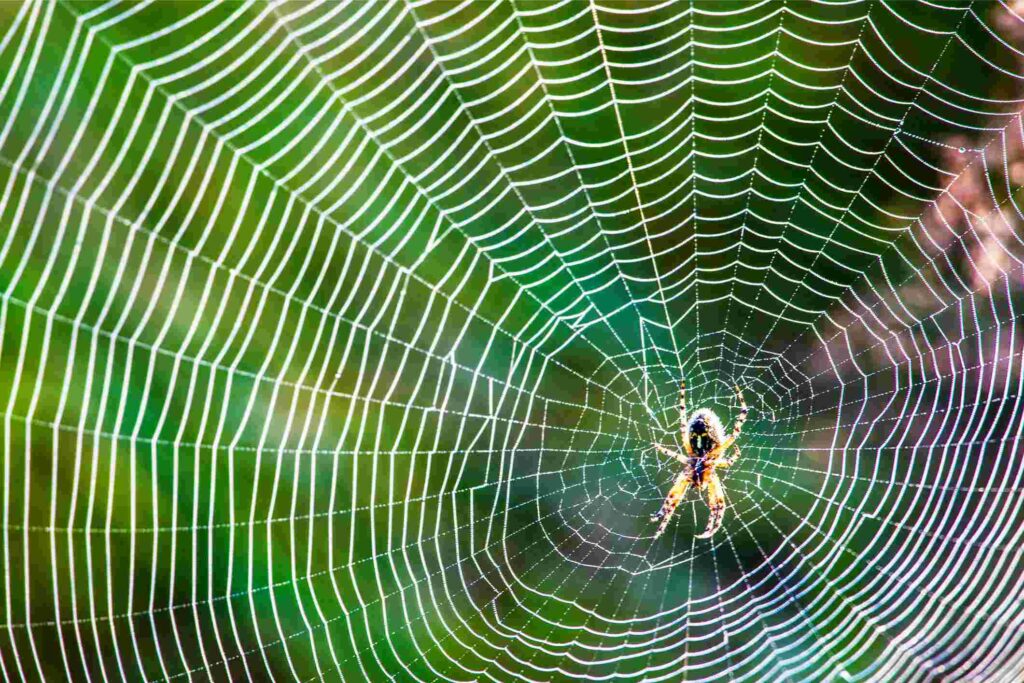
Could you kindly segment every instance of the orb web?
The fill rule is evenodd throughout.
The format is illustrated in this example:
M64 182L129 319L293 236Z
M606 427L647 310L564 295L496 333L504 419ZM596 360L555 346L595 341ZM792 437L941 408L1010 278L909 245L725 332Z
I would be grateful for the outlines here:
M1024 21L1019 3L916 2L503 3L42 3L0 5L0 377L3 406L3 596L0 668L5 678L392 680L1016 680L1023 674L1021 359ZM723 527L710 540L696 539L710 512L692 490L660 539L650 521L679 470L652 445L681 446L676 392L685 378L690 409L710 407L730 426L740 384L751 407L736 465L722 474L728 504Z

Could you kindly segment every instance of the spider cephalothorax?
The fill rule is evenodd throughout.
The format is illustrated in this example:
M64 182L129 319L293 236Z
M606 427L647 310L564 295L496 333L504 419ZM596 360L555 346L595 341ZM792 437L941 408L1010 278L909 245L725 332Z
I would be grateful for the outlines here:
M687 488L692 485L699 490L706 490L711 516L704 532L697 537L707 538L713 535L721 525L725 507L724 491L716 470L729 467L739 458L740 452L735 443L749 411L739 387L735 388L741 409L730 437L726 437L721 421L712 410L705 408L695 410L688 423L686 418L685 397L685 380L680 385L679 402L680 427L685 455L659 444L653 444L658 451L679 461L684 467L677 477L659 512L652 517L652 521L661 521L654 538L659 537L664 531ZM730 456L725 455L731 446L735 453Z

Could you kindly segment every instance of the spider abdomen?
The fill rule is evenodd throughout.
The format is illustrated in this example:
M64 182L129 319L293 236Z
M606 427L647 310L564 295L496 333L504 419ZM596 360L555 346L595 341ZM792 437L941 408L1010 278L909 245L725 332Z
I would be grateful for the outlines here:
M723 441L723 430L719 418L710 409L700 409L694 413L688 426L686 437L688 438L693 456L702 458L715 449Z

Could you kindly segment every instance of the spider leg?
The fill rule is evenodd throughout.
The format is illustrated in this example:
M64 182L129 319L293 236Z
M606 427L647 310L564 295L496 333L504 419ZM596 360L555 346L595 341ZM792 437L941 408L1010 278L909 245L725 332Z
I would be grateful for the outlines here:
M716 473L712 471L708 479L707 494L707 502L710 509L710 517L705 531L697 536L697 538L711 538L721 526L726 506L723 487Z
M675 459L684 465L688 464L688 459L684 456L675 451L655 442L654 446L656 450L664 455Z
M732 439L735 440L740 435L743 425L746 420L749 409L745 401L740 387L736 384L735 389L740 405L740 414L735 423L732 435Z
M738 384L735 388L741 407L740 413L736 420L732 434L724 440L724 442L710 452L707 457L712 460L716 460L731 447L732 447L742 430L743 425L746 421L749 410Z
M689 442L686 407L685 403L686 387L685 379L680 380L679 403L679 415L680 431L687 457L693 457L692 449Z
M741 454L739 448L733 443L733 455L729 456L721 456L716 461L714 466L718 468L727 468L732 466L740 458ZM725 451L722 451L723 454Z
M724 442L709 452L706 458L710 461L717 461L715 465L720 465L721 461L720 459L723 453L724 453L731 447L735 446L735 436L731 436L726 438Z
M692 472L686 467L677 477L673 485L665 499L658 513L651 517L651 522L662 520L654 536L655 540L663 533L690 483L692 476Z
M680 431L685 431L687 425L686 421L687 415L685 403L685 398L686 388L685 379L680 380L679 398L678 396L679 419Z

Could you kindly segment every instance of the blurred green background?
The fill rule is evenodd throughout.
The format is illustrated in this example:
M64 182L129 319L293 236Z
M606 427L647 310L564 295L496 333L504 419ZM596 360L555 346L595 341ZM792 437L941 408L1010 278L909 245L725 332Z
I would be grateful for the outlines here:
M0 3L0 395L4 396L1 671L17 679L678 680L1019 680L1020 555L1005 555L1022 521L1017 460L1020 270L1015 165L1020 157L1020 31L1010 5L960 2L586 3L554 3ZM677 440L676 390L685 376L692 406L709 405L731 424L737 382L752 404L739 464L724 477L729 502L724 529L710 541L697 541L708 508L691 492L665 536L654 541L650 519L677 473L650 445Z

